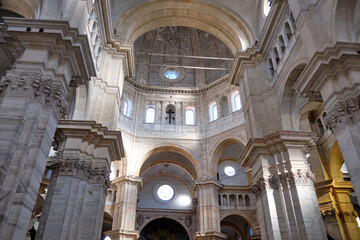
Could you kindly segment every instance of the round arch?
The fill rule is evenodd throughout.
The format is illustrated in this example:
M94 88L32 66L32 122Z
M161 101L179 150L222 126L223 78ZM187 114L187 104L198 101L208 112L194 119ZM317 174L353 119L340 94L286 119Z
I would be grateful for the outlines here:
M234 229L238 231L240 233L241 231L241 239L250 239L251 237L251 230L249 229L253 229L253 225L249 219L242 215L231 213L227 215L226 215L221 219L220 223L221 227L221 232L225 233L227 232L223 232L225 230L222 228L226 228L227 226L229 231L229 227ZM229 236L230 238L228 239L234 239Z
M307 99L299 97L296 93L293 87L296 81L299 77L305 68L307 64L299 64L291 70L282 87L282 93L280 103L280 112L281 128L284 130L300 130L300 118L299 111L308 101Z
M343 181L343 175L342 177L341 167L344 162L340 148L337 141L336 141L333 146L331 151L330 160L330 171L331 177L337 181Z
M252 33L243 21L228 11L210 4L199 2L171 2L157 1L142 4L126 12L121 18L117 19L115 26L118 36L128 43L132 43L143 34L151 30L167 26L183 26L195 28L208 32L219 39L227 45L234 55L236 52L244 50L249 47L254 43L254 38Z
M16 1L1 1L2 5L0 9L7 10L22 16L26 18L35 18L38 10L39 8L39 0L18 0Z
M166 217L156 217L152 219L146 224L139 229L140 233L140 237L139 239L143 240L147 239L142 236L143 232L147 230L147 228L149 228L153 227L152 225L158 224L161 226L165 227L168 225L163 223L170 223L174 225L172 226L177 226L179 229L179 227L183 230L186 235L188 240L190 239L190 234L189 230L183 223L172 217L168 216ZM181 239L183 239L182 237Z
M251 219L250 219L246 216L238 214L236 214L229 212L231 213L228 213L221 217L220 222L224 220L227 217L232 216L234 216L232 215L237 216L241 218L251 227L253 227L253 223L252 223Z
M229 138L221 139L215 146L211 154L211 158L210 164L209 171L213 171L208 173L214 177L216 176L217 172L217 167L219 163L221 155L226 148L233 144L239 144L243 145L244 148L245 146L245 145L241 139L235 137L231 137Z
M182 166L180 163L179 165L189 171L193 175L194 179L196 179L198 174L198 168L197 163L193 156L188 150L181 146L177 145L162 145L160 146L156 146L151 149L142 157L140 161L138 161L135 168L135 172L136 176L139 176L144 165L147 160L152 156L156 154L166 152L170 152L181 155L183 157L187 159L191 164L191 166L185 167L187 166ZM195 169L193 170L195 171L191 171L191 168Z

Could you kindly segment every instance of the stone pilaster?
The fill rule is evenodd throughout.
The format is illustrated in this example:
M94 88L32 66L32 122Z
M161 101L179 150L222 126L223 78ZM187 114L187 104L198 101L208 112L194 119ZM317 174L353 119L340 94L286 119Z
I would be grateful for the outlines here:
M0 200L0 239L23 239L26 234L27 228L36 199L37 193L46 164L46 160L59 119L67 114L69 103L72 99L69 92L69 86L73 76L78 76L78 79L87 80L91 74L95 74L92 64L90 51L87 47L87 40L85 36L79 36L77 30L69 28L66 23L27 19L4 19L6 25L2 24L0 38L4 45L17 57L12 67L0 81Z
M139 231L135 230L136 215L137 201L139 191L142 184L142 179L132 176L125 176L114 180L112 184L116 184L115 185L117 189L117 193L114 212L113 224L112 226L113 230L105 233L113 240L137 240L139 237Z
M36 238L37 240L44 239L92 239L97 240L100 238L102 226L102 218L104 211L106 191L110 183L109 178L109 172L107 168L99 168L93 167L83 161L66 159L56 160L50 167L53 171L48 190Z
M53 171L40 222L36 238L37 240L46 239L91 239L98 240L101 235L103 215L104 213L106 193L110 183L109 179L110 163L111 160L119 160L124 156L120 132L109 131L104 127L91 121L60 120L55 138L58 143L58 155L52 158L50 167Z
M310 148L315 148L314 137L313 133L293 132L279 132L264 137L250 140L240 158L242 165L246 167L251 168L253 181L252 189L256 199L256 204L259 223L261 227L261 235L263 239L326 239L325 229L322 220L313 182L313 173L311 172L306 159L306 154Z
M347 167L355 190L355 194L360 201L360 175L358 174L360 171L360 120L360 94L355 97L353 96L346 96L341 99L337 99L333 102L332 107L328 107L325 109L326 113L326 117L324 119L325 123L330 130L334 133L338 142L343 157Z
M217 180L213 179L203 179L196 181L196 188L198 199L198 204L196 209L198 221L198 231L194 234L194 239L205 240L209 239L215 240L226 239L226 234L221 233L220 220L220 212L218 200L218 191L221 187L221 184Z

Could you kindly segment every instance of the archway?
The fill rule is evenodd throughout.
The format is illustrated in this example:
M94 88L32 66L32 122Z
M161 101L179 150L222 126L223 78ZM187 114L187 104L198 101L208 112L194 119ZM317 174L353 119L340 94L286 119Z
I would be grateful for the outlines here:
M245 240L249 240L253 234L252 229L249 223L242 217L238 215L230 215L226 217L221 221L221 232L228 235L227 240L240 240L238 239Z
M160 218L152 221L147 224L141 231L139 240L150 240L155 239L164 240L177 239L188 240L190 239L188 234L184 227L179 223L176 221L169 218Z

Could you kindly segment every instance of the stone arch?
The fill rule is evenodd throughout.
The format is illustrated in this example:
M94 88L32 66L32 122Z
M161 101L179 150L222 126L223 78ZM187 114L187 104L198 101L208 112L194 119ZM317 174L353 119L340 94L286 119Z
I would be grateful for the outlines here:
M280 107L280 114L282 129L285 130L300 130L300 117L299 110L309 101L306 99L298 96L293 87L296 81L306 66L306 64L300 64L293 68L293 69L288 76L283 88L283 93L281 98Z
M331 151L330 160L330 171L331 177L337 181L343 181L343 175L342 177L341 167L344 162L340 148L337 141L336 141L333 146Z
M140 161L138 161L135 168L135 172L136 176L139 176L147 160L152 156L156 154L165 152L169 152L177 154L185 159L189 162L183 163L177 162L178 165L183 167L185 169L192 175L194 179L197 179L198 173L198 168L197 163L193 156L188 150L181 146L177 145L173 144L175 145L168 145L156 146L151 149L142 157Z
M210 176L216 177L217 175L217 167L219 163L221 155L226 148L233 144L241 144L244 149L245 147L245 145L241 139L234 137L230 137L232 138L226 138L221 140L215 145L214 149L211 154L211 159L208 171L209 171Z
M331 22L332 36L334 39L334 41L351 42L359 42L360 30L360 1L337 1L335 6L332 8L336 10L332 13Z
M228 214L223 216L221 219L220 223L222 231L223 231L223 226L226 225L231 226L235 228L240 228L239 226L241 223L242 220L245 224L245 226L247 225L250 227L248 228L254 229L253 222L247 217L243 215L231 213ZM246 237L245 238L242 234L241 239L250 239L250 236ZM248 235L250 235L249 232ZM243 228L242 230L244 230Z
M164 217L162 216L158 216L160 217L155 217L151 219L139 229L140 235L141 233L146 227L147 226L157 220L163 219L165 219L163 220L168 219L175 222L180 225L184 229L187 234L188 238L189 238L189 240L191 235L189 230L187 226L183 223L177 219L173 218L175 217L169 216Z
M168 26L185 26L199 29L208 32L218 38L227 45L234 55L236 52L244 50L249 47L254 43L254 39L253 35L243 20L226 10L207 3L194 1L188 2L153 2L145 3L133 8L125 13L121 18L117 19L115 26L118 36L127 43L132 43L144 33L157 28Z
M39 11L40 3L39 5L40 0L18 0L16 1L2 1L2 5L0 9L6 10L17 14L25 18L35 18L37 14Z

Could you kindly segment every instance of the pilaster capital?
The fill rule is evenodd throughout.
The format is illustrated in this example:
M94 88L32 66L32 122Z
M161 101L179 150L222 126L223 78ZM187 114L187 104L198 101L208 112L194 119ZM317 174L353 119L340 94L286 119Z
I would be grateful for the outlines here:
M132 184L137 186L138 188L142 188L143 184L143 179L138 176L130 175L123 176L119 177L113 180L112 183L113 184L115 184L117 186L128 183L128 184Z
M52 178L60 176L72 176L83 180L93 184L102 184L105 194L110 185L109 172L107 168L103 168L93 167L89 164L84 161L81 161L77 159L62 159L60 160L56 160L49 166L53 171Z
M3 91L6 97L21 97L30 98L37 102L41 103L48 109L52 109L59 118L63 115L66 114L69 108L69 103L66 97L67 93L65 89L60 85L56 84L50 79L45 79L39 74L34 73L12 72L8 72L5 76L1 78L0 83L0 95Z
M195 191L198 187L209 186L216 188L217 190L223 187L223 186L217 179L211 178L207 178L205 179L197 179L195 182L195 186L194 184Z
M358 123L360 119L360 94L356 97L348 97L346 100L337 102L333 107L326 111L326 115L324 119L325 123L331 130L335 135L339 134L345 127L354 124Z

